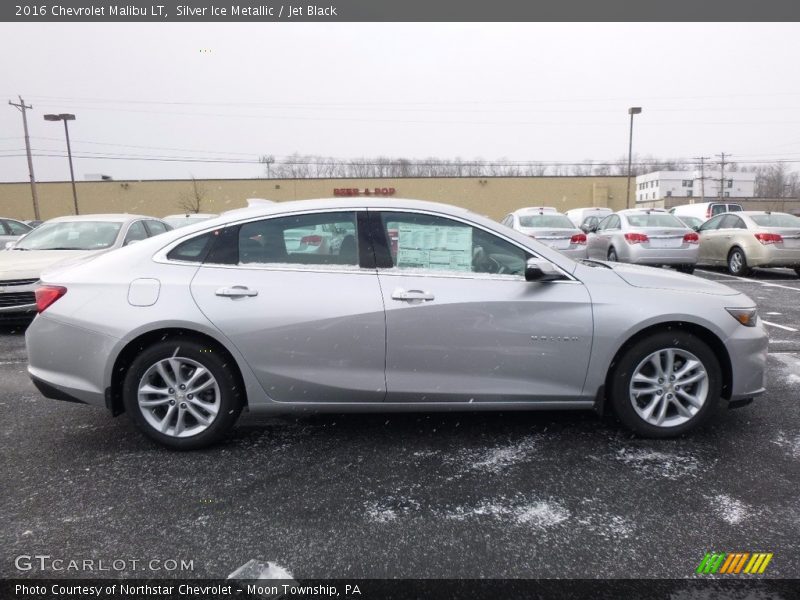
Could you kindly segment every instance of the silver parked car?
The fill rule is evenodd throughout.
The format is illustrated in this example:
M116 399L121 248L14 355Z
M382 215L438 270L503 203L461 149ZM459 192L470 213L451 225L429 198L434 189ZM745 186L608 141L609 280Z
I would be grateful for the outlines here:
M464 209L435 203L390 199L339 198L285 203L224 215L215 221L182 228L45 276L36 294L39 314L26 332L30 377L44 396L107 408L114 415L126 412L149 437L174 448L199 448L220 439L242 412L507 410L612 408L625 424L643 436L666 437L682 434L708 420L722 399L731 407L745 404L764 391L767 337L752 299L724 285L672 272L594 261L574 261L538 241ZM307 228L348 222L354 233L345 237L335 253L321 254L290 250L285 243Z
M586 234L573 224L566 215L541 208L536 209L524 208L509 214L502 220L503 224L540 241L549 246L576 260L587 258L586 244L587 240Z
M145 216L122 214L92 214L88 215L58 217L47 221L29 233L6 252L0 252L0 319L32 318L37 310L34 294L42 272L68 261L84 260L107 251L127 245L167 231L171 228L160 220Z
M791 267L800 277L800 218L787 213L759 211L740 211L715 216L703 224L698 231L700 238L699 263L720 266L725 265L731 274L741 276L748 275L752 267Z
M589 258L654 266L669 265L684 273L692 274L697 260L699 236L676 217L660 209L626 209L608 216L593 229L588 236L587 247Z

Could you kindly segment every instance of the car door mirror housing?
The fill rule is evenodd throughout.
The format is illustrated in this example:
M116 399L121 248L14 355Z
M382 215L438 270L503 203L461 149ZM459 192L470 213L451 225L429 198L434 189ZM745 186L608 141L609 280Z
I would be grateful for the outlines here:
M527 261L525 271L525 277L526 281L530 281L543 282L564 279L564 275L558 270L554 264L546 260L532 258Z
M12 249L14 247L15 243L14 241L9 241L5 243L5 249L8 250Z

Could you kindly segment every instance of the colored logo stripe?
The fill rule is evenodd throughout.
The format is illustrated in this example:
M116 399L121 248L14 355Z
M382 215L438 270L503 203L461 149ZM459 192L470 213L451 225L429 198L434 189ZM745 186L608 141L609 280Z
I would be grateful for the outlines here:
M763 574L767 566L773 557L773 553L706 553L703 559L696 569L696 573L709 574L713 574L719 572L721 574L740 574L744 567L744 573L749 574Z

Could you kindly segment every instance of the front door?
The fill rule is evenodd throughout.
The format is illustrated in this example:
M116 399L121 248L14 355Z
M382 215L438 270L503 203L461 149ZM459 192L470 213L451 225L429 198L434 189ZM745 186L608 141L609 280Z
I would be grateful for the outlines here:
M386 360L387 402L478 402L574 400L581 396L589 359L592 337L592 318L589 294L580 282L569 279L562 282L535 283L524 280L525 262L532 255L517 245L489 231L458 220L416 212L371 212L374 227L384 238L385 262L378 258L380 284L386 308L387 351ZM380 252L381 244L376 244L376 253Z

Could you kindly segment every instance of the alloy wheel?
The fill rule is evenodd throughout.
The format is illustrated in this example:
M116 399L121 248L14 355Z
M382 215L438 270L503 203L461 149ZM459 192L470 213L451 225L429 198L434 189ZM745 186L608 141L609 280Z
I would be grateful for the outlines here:
M205 431L217 418L221 402L219 385L209 370L197 361L183 357L174 356L160 360L148 368L139 381L137 398L139 407L147 423L160 433L173 437L190 437Z
M707 400L709 391L709 375L703 363L692 353L680 348L664 348L650 354L641 361L633 372L629 388L630 402L639 417L649 424L663 428L679 426L693 418L700 410Z

